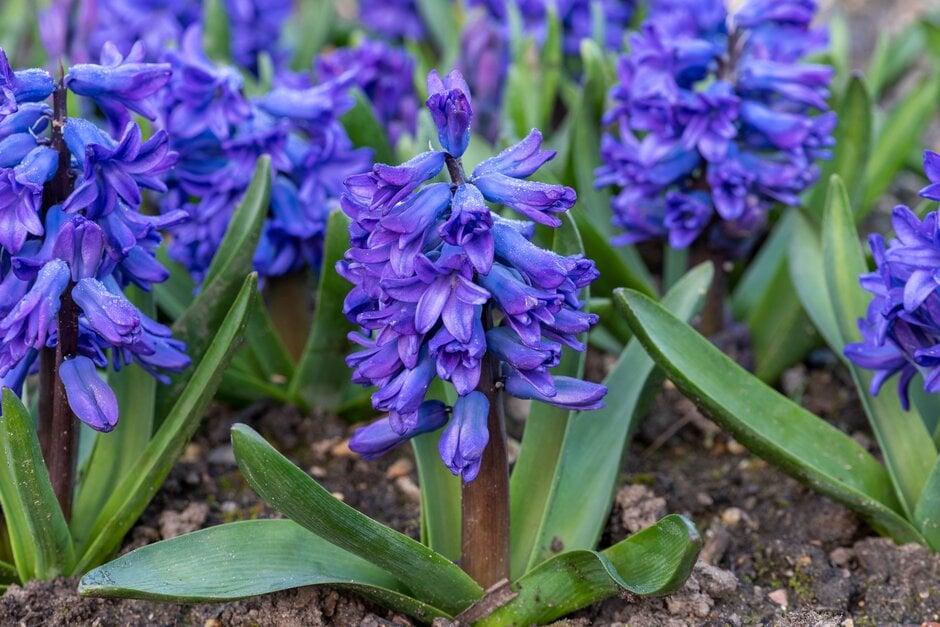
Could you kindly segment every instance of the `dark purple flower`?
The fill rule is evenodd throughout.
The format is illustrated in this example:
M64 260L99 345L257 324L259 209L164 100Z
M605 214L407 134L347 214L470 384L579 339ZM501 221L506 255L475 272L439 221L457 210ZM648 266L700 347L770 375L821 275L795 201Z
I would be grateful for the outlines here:
M418 101L412 81L405 78L414 75L415 61L405 49L391 46L379 41L363 40L354 48L341 48L320 56L316 60L317 74L322 81L334 80L351 71L355 83L370 101L377 118L386 127L390 141L394 145L403 134L415 135L417 127Z
M84 209L89 217L98 218L111 213L115 208L119 200L135 207L142 203L141 187L158 191L167 191L161 177L175 162L178 154L169 151L167 134L162 130L146 141L142 141L140 127L130 122L117 143L94 125L82 119L72 119L64 127L63 135L70 151L83 167L82 177L64 205L64 211L71 212Z
M814 160L831 158L835 120L827 105L832 68L802 62L802 58L819 47L821 34L809 27L817 6L814 0L750 0L729 18L724 1L661 0L651 5L647 21L631 39L629 53L622 55L618 64L619 83L611 91L613 106L603 119L618 123L618 135L606 134L601 143L602 166L596 171L596 185L620 187L612 203L615 225L628 231L614 239L615 243L633 243L667 236L672 246L687 246L707 232L710 244L734 255L758 235L773 204L799 205L802 192L816 182L820 171ZM688 190L704 192L691 203ZM709 226L715 213L721 219ZM701 203L711 203L711 212Z
M897 238L889 241L887 247L881 235L873 234L868 238L877 269L860 277L861 286L873 295L865 318L858 321L863 341L845 346L845 355L856 364L875 372L871 385L871 394L877 394L887 379L899 373L898 392L903 408L909 407L908 387L915 374L920 372L924 379L924 389L929 392L940 392L940 274L940 231L937 212L930 212L921 220L906 206L897 206L892 213L892 225ZM936 164L930 152L925 155L925 169Z
M439 140L445 152L456 158L461 157L469 144L472 113L468 86L459 71L454 70L442 80L435 70L431 70L427 79L428 98L426 104L437 127Z
M940 201L940 154L930 151L925 151L924 156L924 166L925 174L930 182L929 185L920 191L920 195L925 198L932 200Z
M267 53L276 66L286 55L278 46L282 28L290 16L293 6L292 0L224 0L224 6L229 18L229 29L230 37L229 48L233 58L237 63L257 76L259 71L258 60L261 53Z
M103 111L111 124L112 132L116 134L122 131L131 119L129 111L135 112L151 120L157 119L157 111L147 100L170 80L171 66L166 63L145 63L143 45L138 41L125 58L112 43L106 44L102 50L100 65L82 64L72 66L65 78L66 86L74 93L91 98Z
M416 426L402 434L397 432L392 428L388 417L382 418L364 427L358 428L349 442L349 448L360 455L364 460L372 460L390 451L401 443L421 434L436 431L445 425L448 420L448 414L447 407L441 401L425 401L416 412L417 419Z
M444 462L454 475L460 476L464 482L469 482L476 478L479 471L483 453L489 439L487 421L490 407L486 396L479 392L474 391L465 396L459 397L453 409L453 416L442 434L439 445L439 451Z
M440 455L450 470L468 482L476 476L486 443L489 400L477 389L492 389L498 382L481 380L489 358L535 389L534 393L556 404L584 407L598 404L606 389L591 383L586 392L549 371L559 363L563 346L584 351L580 338L598 318L582 312L579 292L598 276L594 263L580 255L562 256L533 245L534 224L495 216L485 201L498 202L545 223L561 223L553 214L570 208L575 193L569 188L524 180L555 154L541 149L541 135L537 132L478 166L468 181L454 148L458 133L452 133L454 118L443 113L435 118L445 152L426 152L400 166L376 165L370 173L348 177L341 206L352 220L349 228L351 247L335 269L354 285L344 304L344 314L361 329L349 337L363 348L346 358L356 383L377 386L372 404L389 416L370 428L376 443L364 445L363 452L384 451L409 437L421 420L417 413L435 376L451 384L458 395L451 422L440 439ZM446 165L452 184L430 182ZM461 100L466 94L457 88L448 96ZM441 106L431 98L429 108Z
M20 103L39 102L48 98L54 90L54 82L51 76L47 72L37 69L22 70L14 72L10 66L5 51L0 47L0 116L5 116L16 112Z
M83 422L97 431L107 432L112 430L118 422L118 406L116 396L110 387L99 376L92 360L82 355L64 360L59 370L59 376L65 388L69 404L77 417Z

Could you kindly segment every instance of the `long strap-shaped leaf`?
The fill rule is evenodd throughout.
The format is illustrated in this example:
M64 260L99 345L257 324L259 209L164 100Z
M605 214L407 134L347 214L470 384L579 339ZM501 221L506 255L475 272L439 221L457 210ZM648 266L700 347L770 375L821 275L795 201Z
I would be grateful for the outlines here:
M512 473L510 482L511 578L515 579L524 573L535 545L541 515L550 491L567 424L573 412L535 401L529 412L518 458ZM584 247L573 219L566 215L563 224L554 234L553 250L561 255L583 254ZM553 374L580 378L584 368L585 354L565 349L560 364L553 370ZM580 297L586 300L590 297L586 288Z
M446 613L407 596L406 589L391 575L367 561L337 547L288 519L243 521L217 526L142 547L86 574L79 583L79 593L84 596L149 599L182 603L228 601L302 586L322 584L349 588L378 599L389 608L429 622L438 616L449 618Z
M257 433L245 425L237 424L232 429L232 442L238 464L252 488L271 505L299 524L330 542L386 570L404 584L419 599L452 614L457 614L483 595L482 589L451 561L410 538L375 521L335 498L302 470L278 452Z
M258 160L250 186L233 214L228 230L211 263L199 294L173 325L173 336L186 342L188 353L195 363L199 361L227 313L227 308L239 292L245 277L252 271L253 252L257 246L269 205L271 182L271 165L269 156L263 155ZM173 377L173 383L159 391L156 412L157 420L168 414L187 383L192 369Z
M885 464L903 508L910 518L937 457L937 451L923 421L915 410L903 411L897 395L889 388L875 397L868 391L874 373L849 364L861 400L876 438L884 456ZM859 285L859 276L868 270L858 238L853 215L846 190L839 177L834 175L831 179L824 217L822 242L826 281L843 344L862 340L856 320L865 315L870 297Z
M20 400L9 388L2 388L2 413L0 417L0 497L18 576L23 583L31 579L49 579L69 571L75 558L73 545L68 526L55 496L42 455L38 438L32 419Z
M245 278L241 290L215 334L202 359L195 367L188 384L183 390L169 414L142 454L105 504L95 522L86 545L80 548L81 556L74 571L81 573L105 560L115 549L157 491L187 442L191 439L215 393L227 365L242 335L257 289L257 276L253 274Z
M578 550L565 553L543 563L514 583L511 588L518 594L512 600L481 621L478 625L526 625L547 623L583 607L617 593L623 589L640 595L663 594L679 589L690 574L702 545L702 540L690 520L678 515L670 515L648 528L601 552Z
M901 542L924 542L922 535L899 513L901 509L886 471L868 452L848 436L805 410L757 379L735 363L694 330L647 297L629 290L617 292L615 298L644 347L680 390L748 448L814 489L856 511L876 529Z
M320 272L316 306L311 332L290 384L290 394L304 403L308 409L316 407L335 411L340 405L350 384L349 369L345 362L345 357L349 350L347 335L355 327L346 320L342 310L345 297L349 290L349 284L335 271L334 266L343 256L349 245L348 220L342 212L337 210L331 213L327 222L322 266Z
M80 437L94 436L93 448L74 503L70 526L75 542L80 545L85 541L92 525L104 504L147 446L154 431L154 415L157 380L141 367L126 367L115 373L109 373L108 382L114 391L117 399L121 418L115 428L108 434L99 434L90 430L82 432ZM152 318L156 317L153 295L131 286L125 295L142 311Z
M607 520L625 449L652 378L654 364L636 339L630 342L605 380L609 390L603 409L575 414L568 422L557 464L529 564L529 569L556 554L559 550L590 549L596 546ZM713 274L712 264L702 264L691 271L677 283L663 299L662 305L686 321L699 309Z

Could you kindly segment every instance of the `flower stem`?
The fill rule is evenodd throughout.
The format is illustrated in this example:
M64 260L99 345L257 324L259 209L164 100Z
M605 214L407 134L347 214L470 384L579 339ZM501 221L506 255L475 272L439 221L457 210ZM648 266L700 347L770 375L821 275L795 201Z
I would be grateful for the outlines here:
M78 309L71 294L74 283L70 282L62 296L57 322L58 342L56 348L43 348L40 354L39 436L41 449L48 469L54 492L66 518L70 518L77 452L77 440L76 419L68 403L65 387L58 375L59 369L65 359L77 353L79 332ZM61 132L66 119L66 90L61 80L53 96L54 112L51 147L59 153L59 162L56 174L43 190L43 213L66 200L72 189L72 181L69 175L70 157Z
M296 362L300 360L308 339L312 322L311 312L308 303L308 288L306 272L295 272L290 274L269 279L265 291L265 300L274 326L292 359Z
M484 394L489 402L487 425L489 439L481 460L479 473L473 481L462 483L461 565L463 569L485 589L509 577L510 570L509 477L507 443L500 378L499 363L495 356L487 352L481 365L481 375L477 390ZM455 187L468 182L461 160L448 154L444 162ZM482 321L484 332L494 327L491 305L483 306Z
M487 354L482 365L481 382L477 389L486 395L490 407L488 421L489 441L484 451L478 476L471 482L462 484L462 568L485 589L509 577L510 528L509 523L509 478L506 434L501 387L498 382L498 362L494 356Z
M694 246L692 252L693 265L707 261L711 261L714 268L714 278L706 294L698 324L698 331L706 337L714 336L725 328L725 313L728 285L728 276L724 266L726 259L719 251L709 246L707 242L699 241Z

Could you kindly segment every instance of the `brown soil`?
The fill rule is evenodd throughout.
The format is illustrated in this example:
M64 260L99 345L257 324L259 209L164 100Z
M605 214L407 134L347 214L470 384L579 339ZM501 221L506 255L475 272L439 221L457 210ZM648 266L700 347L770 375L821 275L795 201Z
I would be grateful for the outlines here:
M602 544L616 542L668 512L684 513L695 521L707 542L691 579L680 592L665 598L642 599L625 593L573 615L572 624L689 625L713 624L844 625L919 624L940 619L940 558L915 545L901 547L877 537L849 511L819 496L755 458L720 431L667 383L635 438ZM233 420L252 425L338 496L367 514L415 537L418 529L418 493L410 449L403 447L377 462L367 463L350 454L345 444L352 428L334 417L302 415L291 409L258 405L235 414L217 406L125 543L124 550L195 529L239 519L278 516L249 489L237 470L226 433ZM187 606L136 601L81 599L74 593L75 580L14 586L0 599L0 625L365 625L408 624L405 620L348 593L327 588L308 588L230 603ZM843 371L828 364L823 352L820 367L792 369L784 378L784 390L868 445L863 418Z

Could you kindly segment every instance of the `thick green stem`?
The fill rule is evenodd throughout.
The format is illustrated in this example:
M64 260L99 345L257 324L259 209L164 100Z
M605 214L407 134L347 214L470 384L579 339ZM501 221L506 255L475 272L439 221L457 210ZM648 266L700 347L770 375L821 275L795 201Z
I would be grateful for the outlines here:
M76 419L68 403L66 392L58 373L63 361L77 353L79 336L78 309L71 295L73 285L71 281L62 296L60 309L57 319L57 332L58 342L56 348L45 348L40 352L39 436L42 453L49 472L54 492L66 518L70 518L76 466L77 440ZM43 189L43 218L50 207L63 203L71 192L73 183L69 175L70 156L62 135L63 126L66 119L66 90L61 80L53 96L54 110L51 147L59 153L58 169L54 177Z

